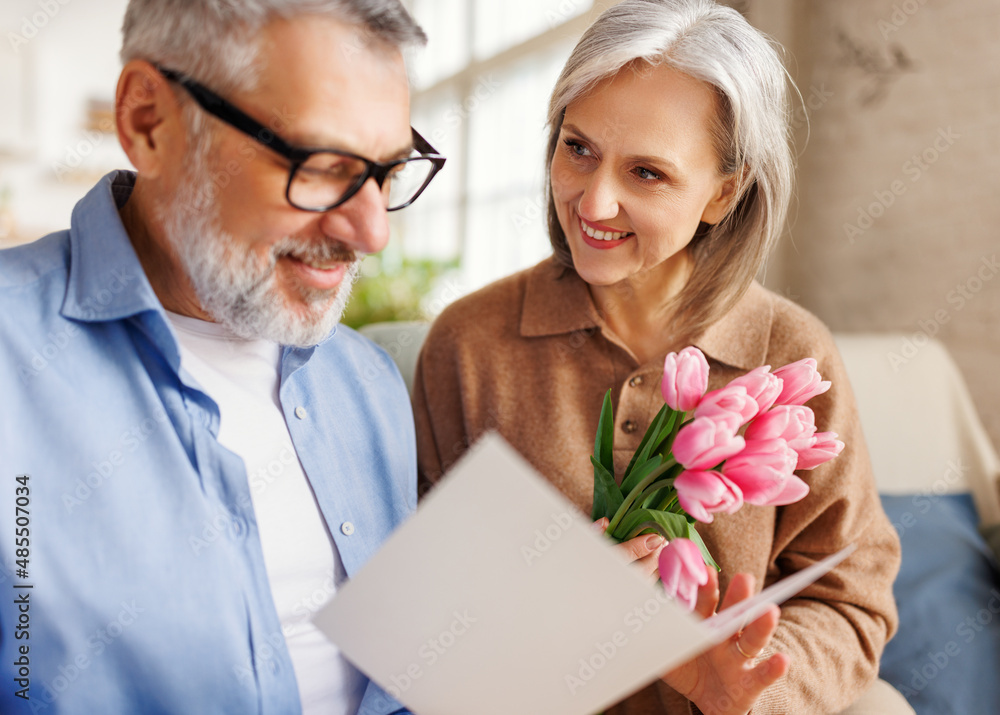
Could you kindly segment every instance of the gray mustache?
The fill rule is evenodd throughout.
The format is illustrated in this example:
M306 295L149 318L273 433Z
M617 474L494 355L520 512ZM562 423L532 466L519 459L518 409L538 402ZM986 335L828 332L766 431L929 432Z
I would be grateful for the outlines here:
M338 241L310 244L303 244L302 240L288 237L275 244L272 248L272 257L275 262L282 257L288 256L305 262L327 262L334 261L346 263L353 263L359 259L357 253Z

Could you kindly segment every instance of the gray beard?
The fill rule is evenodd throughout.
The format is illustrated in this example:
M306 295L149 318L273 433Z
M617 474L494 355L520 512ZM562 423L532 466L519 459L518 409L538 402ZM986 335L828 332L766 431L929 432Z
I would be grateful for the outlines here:
M160 219L168 239L176 251L203 310L239 337L246 339L266 339L282 345L305 347L316 345L328 337L342 316L360 268L360 257L340 245L316 244L286 236L271 246L265 265L260 265L260 259L241 246L234 237L219 227L218 213L214 206L215 189L203 155L196 150L189 159L189 167L177 193L159 206ZM292 256L312 264L336 259L351 263L342 282L334 292L299 287L299 294L305 298L305 309L289 307L277 283L275 272L277 261L284 256Z

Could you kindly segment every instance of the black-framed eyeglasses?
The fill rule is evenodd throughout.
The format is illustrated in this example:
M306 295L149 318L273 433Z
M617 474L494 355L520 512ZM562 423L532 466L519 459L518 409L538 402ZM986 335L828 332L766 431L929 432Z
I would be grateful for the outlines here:
M154 65L167 80L180 84L203 110L287 159L291 164L285 198L294 207L309 212L326 212L343 204L358 192L369 178L373 178L382 191L388 211L400 210L413 203L447 161L415 130L411 128L414 145L413 153L409 157L383 162L376 162L354 154L334 149L296 147L285 141L273 131L215 93L180 72Z

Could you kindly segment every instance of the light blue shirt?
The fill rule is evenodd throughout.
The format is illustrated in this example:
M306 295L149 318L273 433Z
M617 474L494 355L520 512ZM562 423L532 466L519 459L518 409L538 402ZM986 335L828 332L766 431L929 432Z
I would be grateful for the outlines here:
M300 713L296 680L270 591L244 463L218 443L219 409L180 366L178 342L136 256L117 211L131 193L135 175L121 171L105 177L73 210L71 229L0 253L0 709L3 713ZM294 445L349 577L353 575L416 506L415 437L406 389L391 359L371 342L342 326L314 349L283 348L279 398ZM402 707L369 682L359 714L384 715ZM30 701L17 697L26 682Z

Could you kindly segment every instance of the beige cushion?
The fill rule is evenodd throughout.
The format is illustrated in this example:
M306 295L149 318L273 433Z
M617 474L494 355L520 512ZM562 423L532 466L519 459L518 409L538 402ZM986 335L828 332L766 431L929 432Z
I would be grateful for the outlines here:
M1000 460L980 420L960 372L942 344L932 339L916 344L911 336L888 334L837 334L835 338L847 368L856 397L879 491L886 494L972 492L983 527L1000 523L1000 498L998 491Z
M411 394L417 358L422 344L430 327L430 323L411 321L373 323L359 328L360 333L386 350L395 362L406 384L407 389Z
M877 680L871 689L866 693L855 703L839 715L915 715L915 711L898 691L886 682L882 680Z

